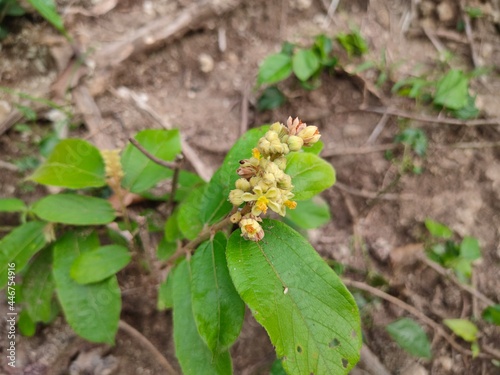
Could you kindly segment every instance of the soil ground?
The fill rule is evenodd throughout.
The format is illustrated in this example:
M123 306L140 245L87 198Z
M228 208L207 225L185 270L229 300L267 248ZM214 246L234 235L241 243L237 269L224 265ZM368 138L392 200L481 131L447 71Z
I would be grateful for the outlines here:
M180 37L134 54L116 66L107 66L104 75L93 64L100 49L114 41L122 40L159 17L173 17L194 4L195 0L121 1L57 1L66 26L81 51L98 51L85 56L88 72L86 84L102 116L101 128L95 133L77 105L70 105L74 116L69 136L86 137L99 146L123 147L129 137L141 129L162 127L157 121L119 94L129 90L168 126L179 127L188 144L192 146L207 171L214 171L240 134L243 122L245 128L276 121L285 122L290 115L320 127L325 145L323 156L336 168L338 184L322 194L331 207L332 221L322 228L309 232L310 241L324 258L343 264L348 278L368 282L374 274L386 280L383 289L440 323L445 318L479 317L485 305L419 260L416 253L425 233L423 222L427 217L447 224L460 236L475 236L480 242L483 258L474 264L474 286L493 301L500 302L500 124L466 126L391 117L373 144L366 142L383 115L362 110L368 106L436 117L432 109L392 95L391 84L418 72L438 70L445 64L471 71L471 42L455 28L461 17L461 9L454 0L431 1L375 0L342 1L331 18L327 13L330 1L295 0L243 2L232 10L195 23ZM259 91L254 88L259 63L268 55L278 51L285 40L307 46L321 32L331 37L348 30L354 24L368 42L369 54L362 59L350 59L335 45L344 70L368 60L384 65L389 73L389 81L378 89L374 84L378 74L374 69L352 76L339 69L335 74L323 74L320 88L307 92L291 79L280 86L290 99L282 108L260 113L255 109ZM60 317L53 325L39 328L34 338L19 338L18 355L19 368L12 372L1 355L2 374L111 374L163 374L150 352L120 330L113 348L88 344L76 337ZM71 102L71 96L50 89L73 53L66 40L34 14L8 22L12 33L1 43L0 85L31 95ZM490 358L473 358L458 351L429 327L425 328L432 339L433 359L417 360L398 347L385 330L385 325L409 313L392 304L352 290L369 302L362 309L365 344L391 374L500 375ZM156 311L156 290L131 267L119 276L124 291L122 319L144 334L177 369L172 339L171 313ZM482 66L493 67L485 77L472 81L483 118L500 118L500 35L498 31L499 2L469 0L466 5L483 9L484 17L474 20L472 45ZM50 113L40 110L41 123L28 132L14 127L0 135L1 162L0 196L36 201L46 190L22 180L30 172L15 170L12 164L38 154L37 142L50 130ZM267 335L248 312L241 335L232 349L235 374L267 374L275 356ZM423 169L423 173L400 172L401 147L393 150L396 159L387 159L383 147L392 144L402 125L423 128L430 142L426 157L413 159ZM500 351L500 329L477 319L481 330L480 345L489 356ZM0 123L20 98L0 92ZM378 374L364 355L356 374ZM448 62L438 61L441 47L454 53ZM111 9L100 14L92 13L96 5L110 5ZM94 363L93 371L76 370L79 363ZM3 226L15 225L15 217L5 216L0 221ZM465 349L469 344L457 339Z

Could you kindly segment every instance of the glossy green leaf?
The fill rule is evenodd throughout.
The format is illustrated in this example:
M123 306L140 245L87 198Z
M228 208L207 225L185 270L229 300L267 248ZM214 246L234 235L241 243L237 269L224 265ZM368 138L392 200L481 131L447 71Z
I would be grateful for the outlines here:
M30 5L34 7L41 16L56 28L59 32L68 37L63 21L61 17L57 12L56 5L54 0L27 0Z
M479 331L475 324L466 319L444 319L443 322L446 326L452 330L456 335L469 342L473 342L477 340L477 335Z
M173 291L172 287L173 283L172 271L170 271L165 279L160 285L158 293L158 297L157 306L158 310L162 310L171 309L173 306Z
M100 282L83 285L79 284L71 278L70 271L73 263L80 255L96 249L100 245L97 236L93 231L89 236L72 232L67 232L53 245L53 272L58 298L63 310L66 320L76 333L85 339L92 342L113 344L118 327L121 308L121 295L116 276L112 276Z
M29 178L41 184L64 187L74 189L103 186L106 184L105 177L105 166L99 150L89 143L83 140L77 139L65 139L58 143L46 161L38 168L34 172Z
M241 331L245 310L244 304L236 291L229 274L226 261L225 252L227 241L226 237L219 231L212 239L204 242L197 249L191 260L192 278L192 302L195 321L200 335L214 354L227 350L234 342Z
M481 252L478 240L475 237L465 236L460 245L460 256L465 259L471 261L473 261L480 258L481 256Z
M315 52L309 49L300 49L293 57L293 71L299 80L305 81L312 77L320 68L320 61L318 57Z
M50 321L52 313L52 299L55 289L55 283L52 274L52 248L49 247L40 252L34 261L30 265L23 279L22 290L23 301L31 319L35 322L42 322L46 323Z
M80 284L87 284L101 281L115 274L127 265L131 259L131 255L127 248L119 245L109 245L107 246L103 246L88 252L82 253L76 258L71 267L70 274L71 278Z
M292 72L292 59L289 55L282 53L278 53L269 56L264 60L259 69L257 80L258 84L271 84L276 83L285 79L289 77Z
M201 186L191 192L185 200L180 204L177 219L177 223L180 230L184 237L190 240L194 239L202 229L204 225L200 217L200 205L202 201L205 188L205 186Z
M130 143L126 147L121 158L122 167L125 173L122 185L126 188L135 193L139 193L149 189L156 185L160 181L173 175L171 170L159 165L149 159L140 151ZM149 153L158 158L167 161L172 161L181 151L180 135L178 129L168 130L146 129L136 134L135 138Z
M500 326L500 304L496 304L496 305L489 306L485 309L483 310L482 317L484 320L490 323Z
M453 110L457 110L466 106L468 101L468 87L469 83L468 79L461 70L452 69L436 83L436 90L434 98L434 103Z
M299 227L305 229L312 229L317 228L329 222L331 218L330 213L330 209L326 201L319 197L314 197L304 201L298 202L297 206L294 210L288 209L286 212L286 217Z
M440 238L444 238L446 239L451 237L453 233L450 228L440 223L430 219L426 219L425 221L425 225L428 230L432 236Z
M334 184L336 179L335 175L335 171L331 164L330 164L318 156L311 153L291 153L287 155L287 166L285 172L291 176L294 187L293 192L295 195L293 200L305 200L310 198L328 188Z
M8 273L9 263L15 263L15 272L18 273L24 268L33 255L34 255L46 245L47 241L44 231L48 223L33 221L20 225L0 240L0 289L4 287L8 279Z
M99 198L74 194L59 194L55 195L49 195L35 203L32 210L37 216L44 220L51 222L75 225L97 225L111 223L115 218L115 212L110 203L106 200Z
M240 230L235 231L230 237L226 251L229 271L237 291L252 311L255 318L267 331L285 370L291 374L347 374L359 360L359 352L362 345L359 314L355 301L340 279L301 235L282 222L264 219L262 226L265 232L265 238L259 242L248 241L242 238Z
M27 208L25 204L22 200L14 198L0 198L0 212L22 212L26 211Z
M183 260L176 268L173 275L173 298L174 308L173 312L174 332L174 340L176 356L181 366L184 375L228 375L232 374L231 358L228 351L226 351L214 356L200 336L198 332L193 314L191 294L192 275L191 271L190 262Z
M234 183L239 177L236 172L239 166L239 161L251 157L251 151L257 144L259 139L265 134L269 127L263 126L261 127L252 129L247 132L241 137L237 141L228 153L222 165L213 176L208 185L204 193L200 206L200 217L202 222L212 224L220 219L230 212L232 205L227 201L230 190L234 189Z
M432 356L431 349L431 345L426 333L420 325L412 319L406 318L402 318L387 325L386 329L390 335L398 344L400 346L409 353L417 357L426 358L430 359Z

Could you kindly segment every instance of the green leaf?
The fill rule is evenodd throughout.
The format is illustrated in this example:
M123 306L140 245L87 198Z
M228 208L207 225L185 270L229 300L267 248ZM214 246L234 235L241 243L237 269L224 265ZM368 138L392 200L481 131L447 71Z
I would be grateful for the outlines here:
M431 345L426 333L420 325L412 319L406 318L402 318L387 325L386 329L390 335L397 343L400 346L409 353L417 357L430 359L432 357L431 350Z
M52 313L52 298L55 288L55 283L52 274L52 248L49 247L40 252L34 261L30 265L23 279L22 290L23 301L26 306L26 310L31 318L35 322L42 322L47 323L50 321Z
M63 20L57 12L56 5L54 0L27 0L29 4L33 6L42 17L51 24L62 34L68 38L68 35L64 26Z
M446 326L452 330L454 334L455 334L463 339L468 342L475 342L477 339L478 330L477 326L473 323L466 319L444 319L443 322Z
M318 57L315 52L309 49L301 49L293 56L293 71L297 78L302 81L306 81L310 78L319 70L320 66L320 61Z
M469 94L468 93L467 103L465 106L456 110L451 111L451 114L455 117L460 119L465 120L476 118L479 114L480 112L475 103L476 97L474 97Z
M270 374L268 375L287 375L283 367L281 360L277 359L273 362L271 369L270 370Z
M252 148L256 147L259 139L266 133L269 128L267 125L261 127L252 129L248 131L236 142L228 153L221 167L215 173L207 186L199 207L200 213L200 217L203 223L212 224L219 220L231 211L232 205L227 201L230 190L234 189L235 182L239 177L236 172L240 160L251 157L251 152Z
M131 259L131 255L126 247L118 245L108 245L80 254L73 263L70 270L70 275L73 280L80 284L89 284L101 281L115 274L127 265Z
M178 181L178 185L175 194L175 200L179 202L185 199L189 194L192 190L200 186L205 185L205 181L200 177L197 174L183 170L180 170Z
M368 47L366 42L359 32L356 30L352 30L351 33L346 34L344 33L339 33L336 38L341 45L347 52L349 56L354 55L360 56L367 52L368 52Z
M51 222L75 225L97 225L111 223L115 218L115 211L109 202L103 199L94 197L72 194L58 194L56 195L50 195L43 198L35 203L32 210L37 216L47 221Z
M160 181L172 176L172 170L159 165L153 162L134 146L129 142L122 155L121 161L125 176L122 182L123 186L132 192L139 193L149 189L156 185ZM180 135L178 129L168 130L146 129L136 134L135 138L149 153L158 158L167 161L172 161L181 151Z
M193 314L191 294L192 273L190 263L184 259L176 268L173 275L173 299L174 307L173 314L175 351L184 375L221 375L232 374L231 357L227 351L214 356L200 336L198 332Z
M15 263L16 274L23 269L31 258L34 255L46 245L47 241L44 233L47 223L36 221L25 223L11 231L10 233L0 240L0 289L4 287L8 279L8 273L9 263Z
M6 15L7 16L11 16L15 17L22 16L26 13L24 9L20 6L16 0L6 0L4 1L0 1L0 13L2 13ZM0 18L0 23L1 21L1 16Z
M262 225L265 232L265 238L259 242L248 241L242 238L240 230L233 232L228 242L226 253L229 271L237 291L251 310L257 321L262 324L268 333L285 370L291 374L346 374L357 363L362 342L361 337L359 313L355 301L340 279L300 234L281 222L265 219Z
M191 261L192 279L192 302L194 316L199 333L211 351L215 354L229 349L240 333L243 322L245 310L244 304L236 291L229 274L225 256L227 238L219 231L212 240L206 241L198 247Z
M177 219L177 223L178 227L185 238L191 240L195 238L202 229L204 224L200 218L200 207L203 197L205 189L205 186L201 186L191 192L185 200L180 204Z
M177 249L177 241L167 241L165 237L164 236L158 245L157 250L157 256L159 260L167 260L174 254Z
M468 86L469 84L468 79L461 70L452 69L436 83L436 91L434 97L434 104L442 106L452 110L457 110L466 106L468 99Z
M25 204L22 200L14 198L0 198L0 212L22 212L26 211L27 208Z
M315 38L314 47L321 59L322 64L323 63L328 60L329 56L333 49L332 42L331 38L327 37L324 35L319 35Z
M463 258L461 257L457 257L459 258L454 259L447 264L448 266L452 267L455 271L457 278L463 283L468 283L470 278L472 275L472 268L471 261Z
M311 153L317 155L319 155L324 147L324 143L320 140L311 146L302 148L304 149L302 150L307 153Z
M295 200L304 200L308 199L330 187L335 183L335 170L330 164L318 156L311 153L291 153L287 155L287 166L285 171L292 179L294 197Z
M86 141L78 139L65 139L58 143L46 161L39 167L34 172L29 178L41 184L64 187L74 189L103 186L106 184L105 177L105 169L104 162L98 149Z
M173 283L172 271L170 271L167 276L165 280L161 283L159 288L157 306L158 310L163 311L161 310L171 309L173 306L173 291L172 287Z
M305 229L312 229L317 228L329 222L331 218L328 203L320 197L313 197L313 198L299 202L294 210L289 209L286 213L286 217L299 227Z
M428 230L432 236L440 238L446 238L444 239L451 238L451 237L453 233L450 228L438 222L434 221L430 219L426 219L425 221L425 225Z
M35 334L36 330L36 323L32 320L30 316L26 310L22 310L19 316L17 324L19 328L20 333L24 336L31 337Z
M483 310L482 317L484 320L490 323L500 326L500 304L496 304L496 305L489 306L485 309Z
M480 258L481 256L481 252L478 240L475 237L465 236L460 245L460 256L465 259L471 261L473 261Z
M275 86L267 87L259 98L257 103L257 107L258 111L262 111L274 109L279 107L283 105L286 101L286 99L282 92Z
M260 66L257 79L257 83L260 85L263 84L271 84L276 83L285 79L289 77L292 72L292 59L289 55L282 53L277 53L267 57Z
M427 150L428 146L428 141L425 133L422 129L414 128L407 128L397 135L394 140L397 142L403 143L408 145L414 150L416 154L420 156L424 156Z
M98 236L93 232L87 236L73 232L67 232L53 245L53 272L58 298L63 309L66 320L76 333L85 339L92 342L113 344L118 327L121 308L121 300L120 289L115 275L100 282L91 284L81 285L72 279L70 275L71 266L80 255L96 249L99 245Z

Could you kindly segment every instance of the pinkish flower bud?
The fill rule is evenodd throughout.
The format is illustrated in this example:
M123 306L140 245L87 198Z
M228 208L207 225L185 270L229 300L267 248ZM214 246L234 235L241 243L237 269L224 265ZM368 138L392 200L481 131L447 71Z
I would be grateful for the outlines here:
M307 125L297 118L295 118L292 122L292 117L290 116L287 121L287 125L289 132L290 135L296 135L303 129L307 126Z

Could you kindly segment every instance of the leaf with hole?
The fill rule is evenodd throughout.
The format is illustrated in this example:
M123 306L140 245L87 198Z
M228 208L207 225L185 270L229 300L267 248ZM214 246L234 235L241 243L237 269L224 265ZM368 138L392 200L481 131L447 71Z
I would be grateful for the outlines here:
M400 346L409 353L417 357L430 359L432 356L430 342L426 333L420 325L412 319L406 318L402 318L387 325L386 329L390 335L397 343Z
M42 219L51 222L75 225L98 225L110 223L115 219L115 212L110 203L106 200L99 198L74 194L57 194L47 196L38 201L33 205L32 212Z
M265 234L264 240L257 242L248 241L241 237L241 230L234 231L228 241L226 252L229 271L237 291L251 310L257 321L264 326L286 371L292 374L347 374L359 360L359 352L362 345L359 314L355 301L340 279L301 235L285 224L278 221L265 219L262 224Z
M66 139L61 141L56 145L48 158L41 166L37 168L29 178L41 184L76 189L92 187L100 187L106 185L105 174L105 167L104 162L98 149L86 141L78 139Z

